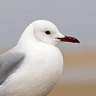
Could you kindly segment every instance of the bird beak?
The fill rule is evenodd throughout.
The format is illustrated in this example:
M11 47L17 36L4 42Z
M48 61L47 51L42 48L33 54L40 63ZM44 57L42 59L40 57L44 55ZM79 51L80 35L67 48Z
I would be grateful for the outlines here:
M77 39L73 37L69 36L65 36L64 38L57 38L60 40L66 42L76 43L80 43L81 42Z

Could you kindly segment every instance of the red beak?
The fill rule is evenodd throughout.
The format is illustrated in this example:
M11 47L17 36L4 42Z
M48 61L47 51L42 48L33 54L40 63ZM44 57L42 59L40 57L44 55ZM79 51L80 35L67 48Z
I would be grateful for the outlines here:
M73 37L67 36L63 37L65 38L57 38L60 39L62 41L75 43L79 43L81 42L77 39Z

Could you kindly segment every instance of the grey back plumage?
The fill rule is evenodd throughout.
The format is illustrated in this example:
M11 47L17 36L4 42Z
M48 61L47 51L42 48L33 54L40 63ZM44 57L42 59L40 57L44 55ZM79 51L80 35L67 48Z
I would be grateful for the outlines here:
M10 51L2 55L0 55L0 85L4 83L4 82L7 78L7 77L13 73L14 73L14 72L21 64L22 63L25 56L23 53L18 52L14 51L16 52Z

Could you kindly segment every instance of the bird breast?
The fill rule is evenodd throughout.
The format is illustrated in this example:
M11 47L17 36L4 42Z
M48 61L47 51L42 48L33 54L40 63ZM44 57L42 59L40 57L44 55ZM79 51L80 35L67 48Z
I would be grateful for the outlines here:
M36 94L31 96L42 96L39 94L43 93L46 94L50 91L48 90L52 91L51 90L55 85L59 78L62 72L63 68L63 60L62 55L58 48L51 46L52 47L47 46L47 47L42 46L42 47L39 46L38 50L34 48L31 50L35 50L31 52L33 53L28 52L30 53L27 52L27 54L26 59L22 62L24 62L22 66L10 77L10 81L13 82L13 86L15 83L15 88L11 88L12 90L15 89L20 89L15 92L20 91L17 93L22 93L22 92L28 96L28 91L30 94L34 94L32 93ZM20 96L22 96L21 94ZM12 80L14 81L11 81Z

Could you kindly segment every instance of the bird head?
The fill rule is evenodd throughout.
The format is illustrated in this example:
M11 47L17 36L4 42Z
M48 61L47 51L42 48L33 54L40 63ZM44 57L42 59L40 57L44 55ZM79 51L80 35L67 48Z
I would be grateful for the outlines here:
M23 38L27 37L28 40L29 38L32 42L32 38L33 39L40 42L47 43L52 45L56 45L60 42L67 42L76 43L80 43L78 39L75 38L70 36L66 36L61 34L58 29L52 22L45 20L39 20L35 21L29 25L26 29L24 33L25 33L25 37Z

